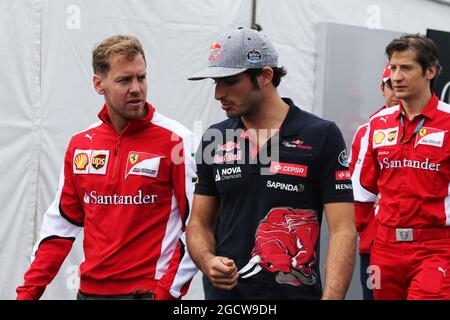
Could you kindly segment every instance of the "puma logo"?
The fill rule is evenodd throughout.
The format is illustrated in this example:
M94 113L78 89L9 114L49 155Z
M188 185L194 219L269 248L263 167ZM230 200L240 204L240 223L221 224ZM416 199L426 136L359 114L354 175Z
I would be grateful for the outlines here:
M444 269L440 267L438 267L438 270L442 272L444 276L445 277L446 277L446 273L447 269Z
M387 122L387 118L389 117L380 117L380 120L384 121L386 123Z
M91 135L87 134L85 134L85 137L88 138L92 143L93 136L94 138L95 133Z

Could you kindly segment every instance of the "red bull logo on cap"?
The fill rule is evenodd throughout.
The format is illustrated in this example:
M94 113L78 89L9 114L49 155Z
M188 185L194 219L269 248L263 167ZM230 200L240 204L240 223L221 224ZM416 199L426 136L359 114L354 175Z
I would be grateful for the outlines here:
M221 44L217 42L213 42L210 48L209 62L210 61L217 61L221 59L222 49L223 51L223 49Z

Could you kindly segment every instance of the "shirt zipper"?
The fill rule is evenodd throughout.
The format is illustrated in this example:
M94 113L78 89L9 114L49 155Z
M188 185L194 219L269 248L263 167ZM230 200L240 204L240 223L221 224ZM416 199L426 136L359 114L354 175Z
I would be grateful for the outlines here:
M118 161L119 156L119 152L122 136L118 134L118 138L117 138L115 147L113 152L114 160L114 165L111 177L112 180L115 180L116 178L117 173L118 169L117 167L119 162Z

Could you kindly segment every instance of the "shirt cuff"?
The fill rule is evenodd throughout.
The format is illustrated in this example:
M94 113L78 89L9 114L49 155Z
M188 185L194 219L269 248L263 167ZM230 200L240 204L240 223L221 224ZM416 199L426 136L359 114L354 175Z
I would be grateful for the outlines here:
M17 300L39 300L35 298L31 293L24 291L19 293L18 292L16 299Z

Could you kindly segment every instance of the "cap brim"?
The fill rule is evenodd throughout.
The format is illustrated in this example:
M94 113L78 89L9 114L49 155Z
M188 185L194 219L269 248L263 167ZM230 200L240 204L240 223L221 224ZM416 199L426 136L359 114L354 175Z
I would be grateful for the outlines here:
M220 78L232 76L236 75L243 72L247 70L247 68L241 68L219 67L208 67L208 68L188 78L188 80L202 80L208 78Z

